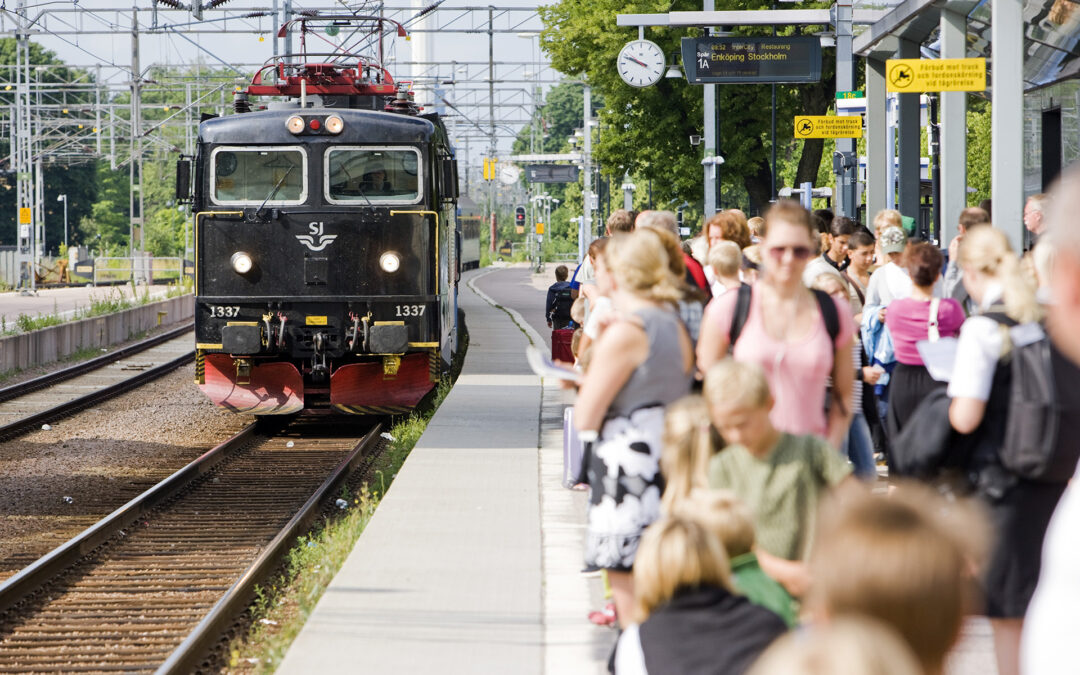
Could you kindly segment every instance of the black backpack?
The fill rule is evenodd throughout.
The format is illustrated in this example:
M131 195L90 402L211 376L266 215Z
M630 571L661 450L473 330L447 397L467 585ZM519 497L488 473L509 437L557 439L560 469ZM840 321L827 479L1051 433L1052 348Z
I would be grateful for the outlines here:
M1018 345L1014 343L1012 328L1018 324L1001 312L992 312L984 315L999 323L1004 344L999 366L1009 370L1008 411L1006 417L1005 433L998 454L999 460L1004 468L1024 479L1049 483L1064 483L1072 478L1080 455L1080 443L1058 444L1059 421L1062 412L1057 393L1050 340L1045 330L1041 330L1041 337Z
M731 354L749 316L752 293L752 286L744 283L737 290L738 294L729 334L729 345L728 350ZM814 295L825 323L828 334L835 350L836 341L840 331L839 317L835 303L829 295L823 291L815 289L810 289Z
M559 321L563 323L569 323L571 320L571 310L574 300L571 288L567 287L555 290L554 300L550 318L553 321Z

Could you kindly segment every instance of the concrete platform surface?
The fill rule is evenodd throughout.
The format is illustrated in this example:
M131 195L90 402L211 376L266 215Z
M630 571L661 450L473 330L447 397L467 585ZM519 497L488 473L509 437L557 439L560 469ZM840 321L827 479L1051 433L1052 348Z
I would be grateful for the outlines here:
M0 293L0 314L8 324L12 324L21 313L31 316L58 314L68 319L77 309L88 309L91 303L91 298L104 299L112 297L117 293L121 293L124 297L131 298L134 293L130 285L122 286L80 287L39 289L36 295L22 295L16 291ZM150 287L150 296L154 299L165 297L168 288L162 286ZM140 296L145 290L141 287L136 291Z
M529 370L523 354L527 343L541 339L518 313L496 308L469 284L462 283L460 297L470 335L470 346L461 376L407 460L359 542L286 655L278 673L345 672L398 673L597 673L615 633L592 627L583 619L599 591L599 580L580 575L585 496L561 488L561 437L550 434L555 423L561 435L562 394L556 383L544 383ZM520 282L516 268L467 274L462 281L487 282L500 289ZM545 449L540 452L542 418L547 428Z

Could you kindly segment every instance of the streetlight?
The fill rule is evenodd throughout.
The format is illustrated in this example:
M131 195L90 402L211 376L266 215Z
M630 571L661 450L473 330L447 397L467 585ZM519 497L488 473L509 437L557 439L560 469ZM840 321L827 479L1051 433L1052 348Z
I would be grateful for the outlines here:
M57 202L61 202L62 201L64 205L64 240L65 250L68 246L68 198L66 194L62 194L58 196Z

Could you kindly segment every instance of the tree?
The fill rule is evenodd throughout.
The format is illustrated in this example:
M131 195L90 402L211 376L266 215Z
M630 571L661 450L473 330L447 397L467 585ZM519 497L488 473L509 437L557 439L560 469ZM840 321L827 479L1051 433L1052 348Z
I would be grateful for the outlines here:
M680 80L663 79L653 87L638 89L629 87L618 77L614 65L619 50L634 34L615 25L617 13L650 13L700 9L691 0L632 0L629 4L607 0L564 0L539 10L545 25L540 40L555 69L574 77L586 79L607 103L600 114L601 130L594 151L599 163L652 182L657 201L686 201L701 208L703 148L690 146L689 136L702 134L702 89ZM770 92L769 85L720 86L720 154L725 158L724 175L738 177L750 199L759 207L768 199L771 171L768 160ZM778 136L787 148L793 141L785 131L795 113L822 114L831 104L832 73L826 58L827 76L816 85L778 86ZM700 29L649 28L648 36L668 54L678 54L680 38L700 33ZM813 179L821 162L822 143L809 143L794 150L804 158L797 174ZM717 9L765 9L771 4L765 0L722 0ZM745 34L763 34L763 29L744 29Z

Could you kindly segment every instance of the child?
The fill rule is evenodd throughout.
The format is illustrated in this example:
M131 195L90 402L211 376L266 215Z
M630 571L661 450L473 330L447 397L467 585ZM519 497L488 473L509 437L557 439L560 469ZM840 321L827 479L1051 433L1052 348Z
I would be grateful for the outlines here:
M753 603L777 613L791 628L798 624L798 609L794 601L781 585L764 573L753 550L755 542L753 518L748 508L731 492L724 490L695 490L689 498L681 500L673 509L676 515L696 520L718 537L724 546L730 561L734 587Z
M852 462L855 475L861 479L870 482L876 481L877 475L871 431L863 410L863 382L876 383L883 369L876 367L865 366L860 332L856 331L852 345L853 363L855 367L855 380L852 392L851 408L853 412L851 425L841 453ZM814 279L812 288L823 291L840 300L848 300L848 295L841 279L832 274L821 274Z
M811 628L807 631L790 634L779 639L766 651L749 672L754 675L924 675L911 651L894 631L876 621L862 617L851 617Z
M660 461L661 471L666 481L661 504L663 512L670 514L676 504L689 496L694 489L708 489L707 471L709 461L718 444L708 420L708 410L703 397L692 395L681 398L666 408L662 453Z
M627 627L618 640L613 671L619 675L714 673L743 674L771 642L786 631L785 623L775 614L732 592L729 563L723 547L714 535L696 521L680 518L664 518L645 530L635 560L634 579L636 623Z
M711 459L709 470L710 488L732 490L756 515L757 552L762 568L797 598L805 592L808 579L803 561L812 539L818 500L827 490L848 478L852 467L824 439L809 435L798 436L778 431L768 417L774 402L760 366L726 359L711 367L706 375L704 391L712 422L729 445Z
M736 242L724 240L716 243L709 249L708 258L710 274L711 291L714 298L730 290L738 288L742 282L740 278L740 270L743 260L743 255Z
M809 604L815 614L826 621L841 616L858 615L872 617L895 629L912 650L927 675L942 675L947 654L957 640L965 611L971 611L969 591L975 584L969 575L983 548L985 524L971 503L947 502L931 489L915 485L901 485L886 498L864 493L829 502L822 510L820 530L810 562L814 583Z

